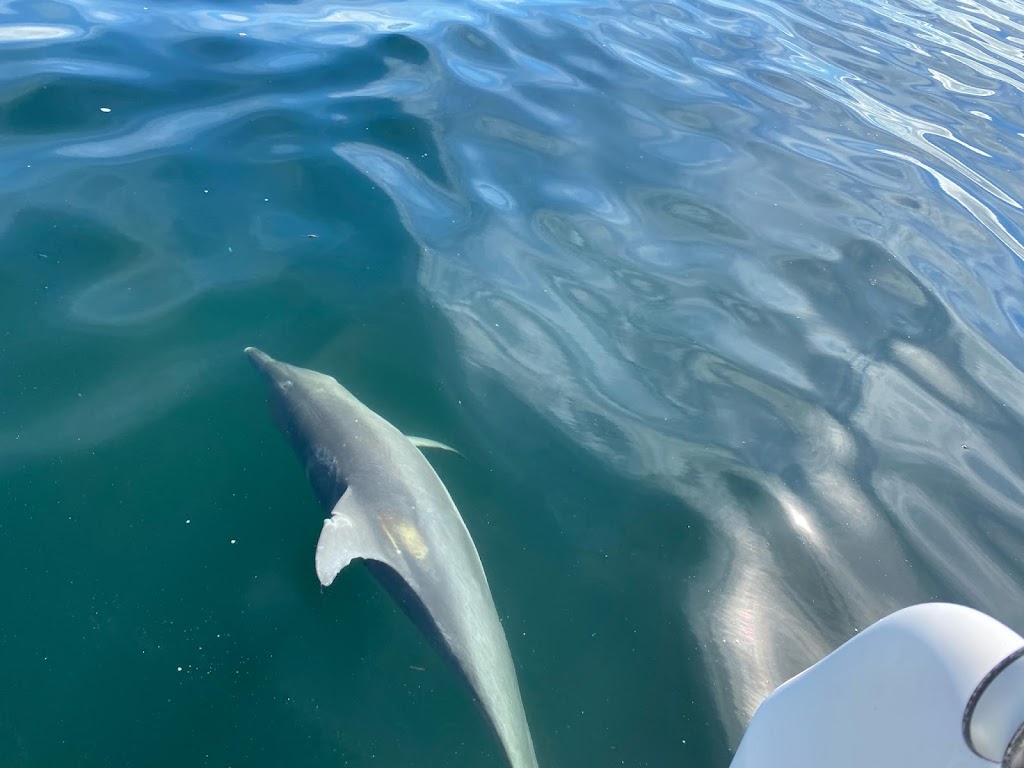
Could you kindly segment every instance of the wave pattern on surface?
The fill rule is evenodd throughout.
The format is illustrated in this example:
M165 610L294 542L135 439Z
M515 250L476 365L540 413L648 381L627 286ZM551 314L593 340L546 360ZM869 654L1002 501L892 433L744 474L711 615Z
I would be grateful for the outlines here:
M551 7L528 21L497 13L482 27L451 27L437 34L434 81L454 82L432 100L410 100L409 108L431 120L452 182L441 188L410 160L350 143L335 150L385 190L424 249L420 282L453 323L480 403L494 380L618 471L661 488L702 512L717 534L717 550L694 581L691 564L680 564L681 608L704 647L720 710L733 744L763 695L865 625L898 607L940 596L969 603L1013 623L1021 621L1019 561L1024 550L1020 314L1015 296L1020 279L1021 138L1010 92L1024 87L1014 36L1019 26L996 7L830 3L794 6L694 2L603 7Z

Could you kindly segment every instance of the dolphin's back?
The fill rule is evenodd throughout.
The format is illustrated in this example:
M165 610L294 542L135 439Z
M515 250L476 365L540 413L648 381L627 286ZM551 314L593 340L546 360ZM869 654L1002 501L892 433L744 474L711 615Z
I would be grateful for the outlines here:
M330 376L280 363L252 348L246 352L269 381L275 417L304 463L318 499L331 516L325 521L317 547L316 570L325 587L352 561L361 559L436 647L453 664L472 691L500 741L512 768L536 768L537 763L510 653L475 545L445 486L420 451L402 433L362 403Z

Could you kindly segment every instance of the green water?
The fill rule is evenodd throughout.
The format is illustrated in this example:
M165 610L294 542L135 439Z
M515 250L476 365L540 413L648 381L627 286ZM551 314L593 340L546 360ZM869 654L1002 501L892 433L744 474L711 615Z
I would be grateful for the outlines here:
M457 445L466 457L433 457L475 538L514 654L540 754L563 740L601 760L620 754L634 765L675 743L681 754L722 755L721 737L709 728L708 703L689 682L700 677L699 655L671 599L643 599L663 562L703 557L699 526L674 521L667 504L613 480L563 441L539 445L536 464L510 472L481 449L445 392L445 372L433 363L450 339L412 295L395 294L387 310L370 309L357 318L315 300L316 284L298 279L266 299L227 297L179 323L170 337L185 372L173 384L177 401L102 445L62 445L5 475L2 573L8 622L3 635L4 670L3 737L17 764L271 765L398 764L494 764L496 749L463 691L402 614L362 568L349 568L329 590L318 587L312 556L322 517L300 467L266 413L262 386L243 358L236 328L253 327L253 342L339 362L347 383L409 432L431 434ZM98 344L86 335L47 336L61 374L18 392L20 402L58 401L67 409L64 427L102 425L105 414L80 410L77 392L86 382L165 358L141 338ZM610 548L583 549L544 517L552 487L580 506L580 514L614 518L623 510L642 519ZM210 336L219 312L225 340L205 347L200 372L188 351ZM265 301L284 309L285 322L267 323ZM136 373L133 387L161 386ZM673 660L652 668L651 656ZM122 405L135 394L120 391Z

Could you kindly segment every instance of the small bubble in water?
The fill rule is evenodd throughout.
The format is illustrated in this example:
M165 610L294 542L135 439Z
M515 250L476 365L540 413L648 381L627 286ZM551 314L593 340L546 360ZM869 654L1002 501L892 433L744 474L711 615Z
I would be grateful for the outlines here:
M111 108L106 107L102 107L101 106L100 111L104 113L109 113L112 111Z

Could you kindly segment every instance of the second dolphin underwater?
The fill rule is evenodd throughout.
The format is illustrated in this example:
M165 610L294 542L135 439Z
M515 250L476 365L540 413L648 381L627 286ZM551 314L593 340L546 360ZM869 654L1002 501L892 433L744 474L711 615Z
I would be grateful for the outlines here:
M360 559L424 633L453 664L475 696L503 748L511 768L537 768L537 762L511 656L479 556L468 531L444 484L413 442L328 375L277 361L251 346L244 351L266 379L274 418L303 462L320 504L332 514L324 523L316 551L316 571L323 586L330 585L342 568ZM444 447L430 441L420 441L422 447Z

